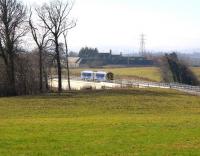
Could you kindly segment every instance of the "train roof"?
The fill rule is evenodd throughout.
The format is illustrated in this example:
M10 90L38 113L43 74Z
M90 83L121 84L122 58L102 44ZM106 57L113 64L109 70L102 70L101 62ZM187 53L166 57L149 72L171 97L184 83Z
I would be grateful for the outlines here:
M95 72L91 71L87 70L89 71L83 71L80 73L93 73Z
M107 72L102 71L98 71L94 73L103 74L107 74Z

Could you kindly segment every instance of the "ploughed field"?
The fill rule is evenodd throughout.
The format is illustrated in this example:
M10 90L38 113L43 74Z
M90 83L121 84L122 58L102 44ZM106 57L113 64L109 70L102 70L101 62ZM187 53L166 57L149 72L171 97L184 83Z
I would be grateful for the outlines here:
M200 98L171 90L151 89L133 89L129 90L88 91L65 93L59 96L55 94L40 96L35 96L0 98L0 155L6 156L21 155L27 155L31 156L40 155L44 156L55 155L64 155L68 156L85 155L91 156L98 155L102 156L131 155L150 155L154 156L179 155L200 155Z
M84 68L76 69L71 69L71 75L77 76L80 77L80 72L84 70L102 71L113 72L115 76L116 79L132 79L143 80L152 81L156 81L158 82L162 80L160 70L158 67L140 67L122 68L112 68L106 67L108 68L92 68L86 69L88 68L82 69ZM200 80L200 67L193 67L191 68L198 77Z

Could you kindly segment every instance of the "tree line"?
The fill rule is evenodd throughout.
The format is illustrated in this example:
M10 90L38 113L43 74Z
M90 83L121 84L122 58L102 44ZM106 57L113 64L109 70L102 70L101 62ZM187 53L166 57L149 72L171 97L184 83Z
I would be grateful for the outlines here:
M61 58L65 56L66 63L68 68L68 50L67 37L69 30L76 26L76 21L72 18L69 17L74 4L69 2L64 2L60 0L54 0L43 4L34 8L29 8L21 2L17 0L0 0L0 73L0 95L17 95L41 93L48 91L48 76L51 71L51 67L55 65L58 79L58 91L62 92L62 67ZM34 42L35 48L31 53L23 47L23 41L31 38ZM68 69L68 78L69 76L69 67ZM60 42L64 40L64 44Z

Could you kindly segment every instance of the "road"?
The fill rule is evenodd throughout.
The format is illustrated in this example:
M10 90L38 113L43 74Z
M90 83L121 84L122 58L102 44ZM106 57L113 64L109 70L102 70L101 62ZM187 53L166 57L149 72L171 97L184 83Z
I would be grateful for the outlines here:
M121 86L120 84L105 82L93 82L78 80L70 80L71 88L72 90L76 90L89 89L89 88L94 89L105 89L103 88L109 89L116 88L120 88ZM49 80L49 85L54 88L58 88L58 80L56 77L55 79ZM68 90L68 83L67 79L63 79L62 82L62 89L64 90Z

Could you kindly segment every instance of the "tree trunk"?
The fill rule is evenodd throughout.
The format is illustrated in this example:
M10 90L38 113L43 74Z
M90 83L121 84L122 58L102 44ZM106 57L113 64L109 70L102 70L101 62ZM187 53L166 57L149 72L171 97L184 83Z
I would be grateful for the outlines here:
M45 87L46 91L49 91L48 76L47 72L46 70L44 75L45 77Z
M48 70L46 66L44 64L43 67L43 73L45 85L45 91L49 91L48 77Z
M55 38L55 44L56 48L55 46L56 50L55 48L56 52L56 57L57 63L58 77L58 91L59 93L62 92L62 71L61 67L60 54L59 49L58 38Z
M69 64L69 60L68 55L69 57L68 52L68 46L66 36L64 33L65 46L66 50L66 59L67 69L68 83L69 92L71 89L70 76Z
M39 48L39 77L40 83L39 81L40 87L40 91L42 94L43 90L43 69L42 56L42 48Z
M67 56L66 60L67 58L66 62L67 60L67 69L68 81L68 86L70 91L71 89L70 76L69 64L68 53L66 54Z

